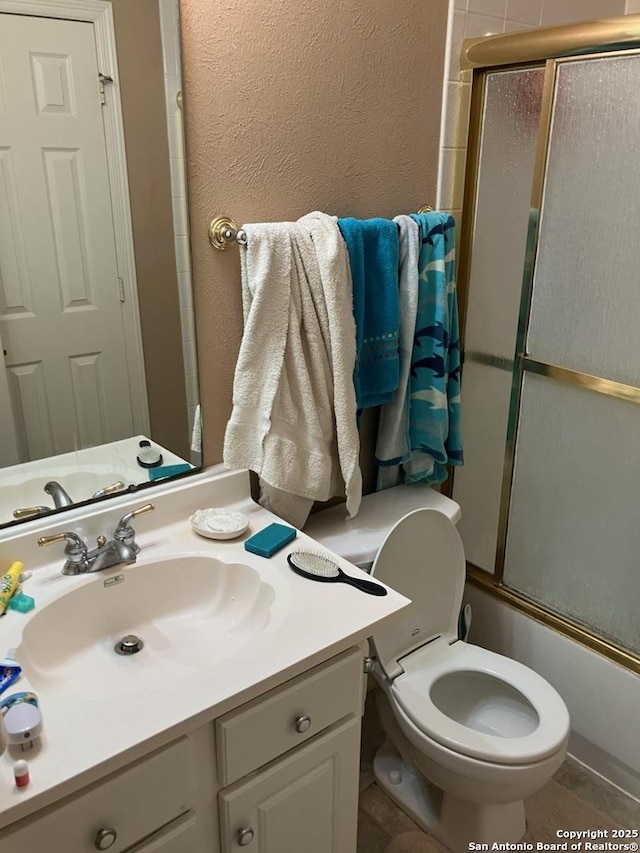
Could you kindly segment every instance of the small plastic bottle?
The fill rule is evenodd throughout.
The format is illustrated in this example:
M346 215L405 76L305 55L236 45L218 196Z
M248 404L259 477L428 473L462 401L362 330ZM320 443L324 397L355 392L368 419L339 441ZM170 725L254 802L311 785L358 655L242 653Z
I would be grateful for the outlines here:
M30 776L28 763L23 759L18 759L14 765L14 776L16 787L21 788L26 787L30 781Z
M140 466L144 468L150 468L158 466L162 463L163 458L161 453L157 449L152 447L150 440L141 440L139 443L140 450L137 456L137 461Z

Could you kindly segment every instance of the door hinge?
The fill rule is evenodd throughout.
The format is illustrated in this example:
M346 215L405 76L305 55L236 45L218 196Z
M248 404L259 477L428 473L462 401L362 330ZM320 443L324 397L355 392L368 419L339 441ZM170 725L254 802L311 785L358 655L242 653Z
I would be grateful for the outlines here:
M101 105L106 105L105 93L105 89L104 88L105 84L112 84L114 81L112 77L104 74L100 72L98 75L99 83L99 90Z
M122 278L118 278L119 292L119 298L121 303L125 303L125 295L124 282Z

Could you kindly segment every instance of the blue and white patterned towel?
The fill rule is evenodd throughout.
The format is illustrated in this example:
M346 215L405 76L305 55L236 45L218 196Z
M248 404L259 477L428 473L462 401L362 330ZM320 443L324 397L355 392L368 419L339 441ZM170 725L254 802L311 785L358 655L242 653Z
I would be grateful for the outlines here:
M410 458L403 465L406 482L424 482L432 485L443 482L447 476L446 465L463 465L463 451L461 426L460 373L460 347L455 275L455 221L450 214L435 212L411 215L420 228L419 281L417 316L409 382L410 409L409 414Z

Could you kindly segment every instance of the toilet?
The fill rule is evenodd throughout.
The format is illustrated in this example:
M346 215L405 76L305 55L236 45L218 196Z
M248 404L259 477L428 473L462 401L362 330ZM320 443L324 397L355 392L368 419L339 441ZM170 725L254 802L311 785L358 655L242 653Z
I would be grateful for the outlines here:
M381 689L376 696L380 718L387 740L374 757L375 779L394 801L418 823L456 853L469 850L469 843L518 842L526 830L523 800L543 786L564 761L569 733L569 713L561 696L541 676L520 663L458 639L458 624L465 582L465 558L462 542L455 525L461 514L458 504L428 487L402 485L364 497L359 516L347 522L341 506L311 516L304 532L408 597L413 604L381 624L371 639L374 675Z

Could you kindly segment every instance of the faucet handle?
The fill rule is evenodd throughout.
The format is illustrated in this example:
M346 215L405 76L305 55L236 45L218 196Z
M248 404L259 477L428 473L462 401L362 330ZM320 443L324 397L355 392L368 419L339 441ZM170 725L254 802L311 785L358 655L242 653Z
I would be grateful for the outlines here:
M67 532L41 537L37 540L40 547L45 546L53 543L66 541L67 545L65 549L65 553L72 553L76 551L86 551L86 546L80 536L72 532Z
M116 481L116 482L102 488L95 492L92 496L93 499L99 498L108 495L124 490L125 486L124 482L120 481Z
M63 568L63 574L73 575L85 572L87 568L87 546L80 536L72 532L66 532L38 538L38 545L42 547L53 543L66 541L65 554L67 558Z
M149 512L155 509L155 504L148 503L124 515L117 524L114 534L114 539L120 541L129 546L137 553L141 550L135 542L135 532L130 523L133 518L145 513Z
M51 512L51 507L43 506L34 506L30 507L17 509L13 511L13 518L18 519L31 518Z

